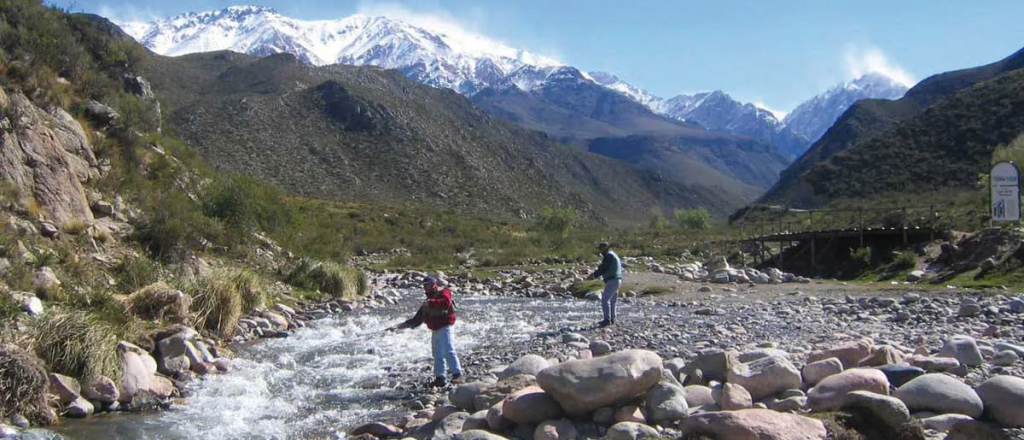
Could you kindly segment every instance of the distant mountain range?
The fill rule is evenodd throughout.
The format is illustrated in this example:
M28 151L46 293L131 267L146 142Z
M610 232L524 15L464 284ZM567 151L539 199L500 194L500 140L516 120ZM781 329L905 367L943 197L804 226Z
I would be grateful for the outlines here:
M505 94L513 86L528 93L545 88L549 82L564 79L559 75L569 74L616 92L642 105L655 114L698 124L710 130L752 137L775 146L783 156L793 159L802 154L852 103L865 98L895 99L901 96L907 87L880 75L872 74L838 86L803 104L782 121L769 111L751 104L738 102L721 90L665 99L622 81L613 74L572 69L557 60L514 48L456 29L427 29L383 16L355 15L338 20L306 21L288 18L269 8L254 6L238 6L216 11L189 13L149 23L123 22L118 24L128 33L157 54L175 56L193 53L227 50L259 56L285 52L293 54L306 63L319 66L333 64L366 65L398 70L412 79L433 86L451 89L471 97L491 87Z

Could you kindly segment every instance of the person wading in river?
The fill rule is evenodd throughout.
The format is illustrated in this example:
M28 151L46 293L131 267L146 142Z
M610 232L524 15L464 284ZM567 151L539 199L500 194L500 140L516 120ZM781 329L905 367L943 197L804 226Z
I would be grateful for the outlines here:
M450 290L443 287L439 281L432 277L426 277L423 282L424 292L427 297L413 317L387 330L388 331L415 328L425 323L432 332L431 344L434 363L434 371L435 379L426 386L431 387L447 387L447 370L451 369L453 383L461 383L463 372L456 352L453 346L452 328L456 320L456 307Z
M604 281L604 289L602 293L601 301L603 316L603 320L598 323L601 328L615 324L617 297L618 299L618 290L621 284L622 276L621 259L610 248L609 243L599 243L598 249L602 256L602 260L597 270L588 276L588 280L595 279L599 277Z

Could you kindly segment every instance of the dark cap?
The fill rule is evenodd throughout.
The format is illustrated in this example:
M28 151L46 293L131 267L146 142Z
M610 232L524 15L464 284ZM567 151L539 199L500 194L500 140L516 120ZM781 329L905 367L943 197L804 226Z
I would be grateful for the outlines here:
M601 249L606 249L610 247L610 244L606 242L602 242L598 244L598 248Z
M429 285L438 284L438 281L434 277L428 276L423 279L423 284L425 285Z

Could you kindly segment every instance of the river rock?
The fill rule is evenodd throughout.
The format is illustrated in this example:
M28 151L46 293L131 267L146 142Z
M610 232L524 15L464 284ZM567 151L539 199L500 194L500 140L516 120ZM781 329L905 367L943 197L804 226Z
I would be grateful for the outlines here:
M627 422L646 423L646 419L643 413L639 407L635 405L626 405L615 411L615 422Z
M1009 436L1003 431L997 427L989 424L973 420L959 422L953 425L948 434L943 440L1011 440Z
M652 423L664 426L668 426L673 423L683 419L687 416L688 406L688 391L677 385L664 381L658 383L648 391L646 399L646 409L648 420Z
M82 390L82 396L92 401L97 401L101 403L108 404L113 403L118 401L120 394L116 384L110 378L103 376L96 376L87 382L86 386Z
M884 422L889 429L894 432L898 432L902 426L911 421L911 416L909 411L905 404L897 398L868 391L851 391L843 400L842 409L853 408L857 408L865 410L871 413L878 419Z
M710 435L717 439L740 440L824 440L828 437L823 422L803 416L762 409L746 409L744 410L703 413L690 416L680 426L682 437L697 434Z
M702 374L703 379L708 381L713 380L721 382L726 381L729 370L735 365L739 363L738 359L738 353L734 351L713 350L698 355L696 359L684 367L682 372L688 376L693 376L698 369ZM699 380L700 384L706 383Z
M550 366L546 359L538 355L530 354L519 358L505 369L496 375L500 379L504 379L523 374L527 374L536 376L540 371Z
M685 396L688 406L692 407L705 406L711 406L715 405L713 390L709 387L701 385L689 385L685 387Z
M163 374L174 377L190 371L190 361L187 355L188 343L185 333L179 333L160 340L157 344L159 356L158 363L158 371Z
M754 350L748 351L741 353L737 356L737 360L741 363L748 363L760 359L773 356L789 359L789 354L785 351L774 348L761 348Z
M993 420L1007 427L1024 427L1024 378L1003 375L991 378L976 388L976 392L982 401L986 412Z
M441 420L431 422L416 428L407 435L417 440L453 440L456 434L461 433L463 424L471 415L464 412L458 412L449 415Z
M982 366L984 363L984 359L974 338L964 335L958 335L945 340L939 357L948 357L957 359L960 364L972 367Z
M788 389L799 389L802 381L800 372L788 359L772 356L744 364L738 364L729 370L727 381L744 387L751 395L754 400L758 400Z
M860 340L829 349L815 352L809 355L807 362L811 363L834 357L840 360L844 368L851 368L857 366L860 360L866 358L872 353L873 344L868 340Z
M1020 358L1015 352L1008 350L1004 350L1006 351L1001 351L995 354L992 359L992 364L997 366L1008 367L1013 365L1018 362Z
M809 363L803 367L803 378L804 382L811 386L816 384L825 378L843 372L843 364L838 358L833 357Z
M138 354L134 352L129 351L121 353L121 360L123 373L120 385L120 394L119 401L122 403L130 403L133 397L138 390L148 389L150 385L150 377L153 375Z
M589 344L589 349L594 357L602 356L611 352L612 351L611 346L608 342L600 341L594 341Z
M373 437L380 438L399 437L403 435L403 431L397 427L377 422L365 424L353 430L349 434L350 437L354 437L366 434L372 435Z
M911 381L897 389L894 395L906 404L911 411L932 411L940 414L953 413L963 414L975 418L980 417L983 409L983 403L978 395L971 387L956 379L944 374L926 374Z
M471 430L466 430L454 436L455 440L507 440L506 438L482 429L473 429Z
M957 359L949 357L912 356L908 359L908 363L929 372L945 372L956 368L960 366L960 363Z
M615 415L615 409L608 407L603 407L595 411L592 420L593 418L594 423L600 426L610 426L616 424Z
M891 386L898 388L911 380L926 373L923 369L917 367L906 365L884 365L886 366L875 367L885 374Z
M953 426L959 423L967 421L974 421L972 417L961 414L944 414L920 419L920 422L924 428L940 432L947 432L951 430Z
M660 381L662 374L662 360L655 352L641 350L627 350L592 359L570 361L544 369L537 376L538 384L560 404L568 414L576 416L590 413L598 408L622 402L644 393Z
M864 368L856 368L825 378L807 393L809 406L815 411L821 412L835 410L844 406L847 394L853 391L869 391L877 394L888 395L889 385L887 378L884 373L876 369Z
M150 377L149 382L149 388L144 390L159 398L169 398L175 394L176 388L173 382L164 377L155 375Z
M450 405L442 405L442 406L435 408L433 412L430 417L431 421L437 421L442 419L450 415L455 413L460 412L458 408L454 406Z
M83 397L79 397L67 405L65 416L71 418L85 418L94 413L95 409L94 405L84 398Z
M549 420L538 425L534 432L533 439L536 440L575 440L580 436L572 422L567 420Z
M680 373L685 369L686 363L684 359L680 358L674 358L664 362L663 365L663 369L669 371L673 377L678 380Z
M505 431L515 423L503 416L503 404L500 402L493 405L488 411L486 417L487 422L490 429L499 432Z
M602 440L639 440L660 438L660 434L653 428L644 424L632 422L619 422L609 428Z
M487 421L487 416L488 410L482 410L474 413L464 422L462 429L463 431L476 430L485 430L489 429L489 425Z
M73 378L55 373L50 373L49 376L50 383L48 392L57 396L61 404L66 405L73 402L81 397L81 386L77 380Z
M753 404L751 395L746 389L739 385L730 383L723 383L720 388L715 391L716 403L723 411L731 411L751 408Z
M890 346L886 345L884 346L876 347L871 355L863 359L859 362L859 366L864 367L873 367L894 364L898 364L902 363L902 354L897 350Z
M518 424L531 423L535 424L552 419L556 419L562 416L562 409L552 396L539 387L531 386L516 392L506 397L502 404L502 412L504 417Z
M449 399L455 406L464 411L477 411L475 400L478 395L492 385L482 382L474 382L456 386L449 394Z

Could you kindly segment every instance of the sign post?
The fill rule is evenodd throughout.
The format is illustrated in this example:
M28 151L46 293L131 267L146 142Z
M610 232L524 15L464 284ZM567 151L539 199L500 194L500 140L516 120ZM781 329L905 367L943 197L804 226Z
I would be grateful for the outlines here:
M1020 221L1021 215L1020 190L1021 186L1020 171L1013 162L999 162L993 166L990 175L991 204L990 211L992 222Z

